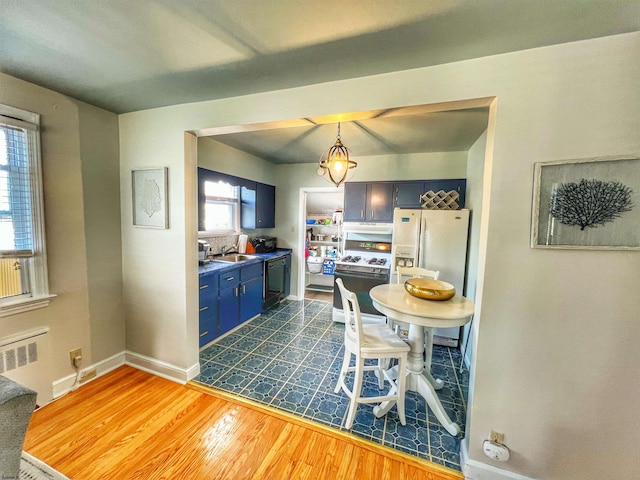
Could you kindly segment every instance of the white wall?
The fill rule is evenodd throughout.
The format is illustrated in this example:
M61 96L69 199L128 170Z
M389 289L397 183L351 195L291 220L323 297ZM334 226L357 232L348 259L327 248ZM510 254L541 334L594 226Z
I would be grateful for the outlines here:
M198 137L198 166L208 169L275 186L277 175L273 164L255 156L228 146L216 141L214 137Z
M470 211L470 224L468 244L467 267L464 295L475 302L477 285L480 232L485 158L485 153L487 145L487 132L485 131L468 151L467 170L466 178L467 184L465 202L466 206ZM463 327L462 347L466 363L470 366L473 343L469 335L473 325L468 324Z
M640 61L640 33L623 35L431 67L210 102L197 103L121 115L120 119L124 276L127 305L127 345L141 354L184 367L197 360L197 339L186 334L197 328L197 288L190 288L196 275L196 246L189 233L196 230L193 192L195 155L189 155L185 166L184 131L206 128L474 98L497 97L493 154L484 167L493 173L485 187L480 241L477 298L478 332L473 403L469 413L469 456L474 462L491 462L481 454L481 443L492 428L505 433L512 455L510 462L499 466L538 479L568 479L635 478L640 470L637 458L640 430L631 426L640 416L640 382L633 381L635 368L640 362L636 293L640 288L640 257L637 252L565 251L530 250L529 245L533 162L640 152ZM164 231L131 228L129 169L150 164L170 167L171 229Z
M41 114L41 144L48 269L50 293L57 295L46 308L0 319L0 337L44 326L49 326L49 358L41 360L49 385L74 373L69 360L69 350L77 348L83 349L83 366L88 366L124 349L123 312L119 307L121 286L119 231L108 231L119 216L118 169L118 136L116 115L75 101L57 93L0 73L0 103ZM39 392L39 404L51 399L53 391Z

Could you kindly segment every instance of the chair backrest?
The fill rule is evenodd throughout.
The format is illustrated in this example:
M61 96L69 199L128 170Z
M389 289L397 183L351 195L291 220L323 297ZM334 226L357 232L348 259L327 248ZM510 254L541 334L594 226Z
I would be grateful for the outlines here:
M361 312L356 294L348 290L344 285L342 279L338 278L335 281L339 288L341 295L345 320L345 329L346 337L348 337L360 348L363 335Z
M416 277L429 278L437 280L440 272L423 268L415 267L405 267L397 266L397 283L402 284L408 278Z

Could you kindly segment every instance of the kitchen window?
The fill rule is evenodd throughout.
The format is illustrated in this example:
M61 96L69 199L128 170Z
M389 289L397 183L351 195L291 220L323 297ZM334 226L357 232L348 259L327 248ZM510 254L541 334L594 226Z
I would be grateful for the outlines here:
M48 306L49 298L44 233L44 221L42 199L42 186L39 133L39 115L0 104L0 317L6 316Z
M204 211L204 227L207 232L220 233L239 233L239 187L220 181L216 182L210 181L204 181L204 196L205 200Z

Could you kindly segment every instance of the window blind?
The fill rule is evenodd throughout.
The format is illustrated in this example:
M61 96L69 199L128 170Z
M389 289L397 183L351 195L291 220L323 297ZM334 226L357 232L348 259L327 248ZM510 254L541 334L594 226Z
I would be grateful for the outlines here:
M18 258L30 257L34 255L33 241L33 228L32 193L33 184L29 158L30 150L28 131L38 129L35 125L8 117L0 116L0 258Z

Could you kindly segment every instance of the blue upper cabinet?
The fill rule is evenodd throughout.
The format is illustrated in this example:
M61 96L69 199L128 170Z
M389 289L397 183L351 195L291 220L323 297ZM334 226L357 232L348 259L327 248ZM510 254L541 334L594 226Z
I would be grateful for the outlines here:
M461 209L465 207L466 179L439 179L437 180L425 180L386 182L354 182L345 184L344 211L344 222L365 222L376 223L393 222L393 208L422 208L423 203L421 196L428 191L432 191L436 194L441 191L448 192L454 191L458 193L457 208Z
M257 228L275 228L275 186L265 184L261 183L257 183L257 196L256 219Z
M425 192L432 191L435 193L442 191L447 192L456 191L459 196L456 201L459 210L465 207L466 187L466 179L442 179L440 180L425 180L423 190Z
M241 228L248 229L275 228L275 186L221 173L198 167L198 205L199 231L205 231L205 208L206 202L205 193L205 182L223 182L239 187L241 212L240 219Z
M366 183L354 182L345 184L344 211L344 222L392 222L393 218L393 183L387 182L376 182Z
M252 185L242 186L241 193L242 208L241 213L241 225L243 229L275 228L275 186L265 184L254 181Z

